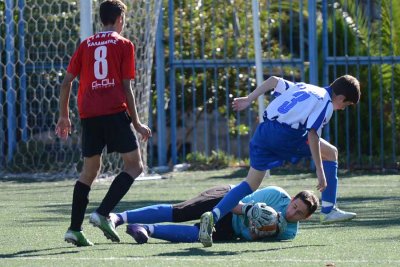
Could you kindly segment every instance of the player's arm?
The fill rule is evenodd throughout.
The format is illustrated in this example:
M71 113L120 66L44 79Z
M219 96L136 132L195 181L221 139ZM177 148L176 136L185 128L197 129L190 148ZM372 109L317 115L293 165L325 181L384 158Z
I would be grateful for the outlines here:
M243 97L235 98L232 103L233 109L238 111L242 110L246 108L255 100L261 95L265 94L267 92L272 90L276 87L279 80L279 78L274 76L271 76L246 97Z
M327 186L327 184L323 167L322 162L320 147L320 142L319 137L315 129L310 129L308 133L308 140L311 153L312 157L313 160L315 165L318 182L317 188L320 192L324 191Z
M59 107L60 110L59 119L57 123L55 131L57 136L62 139L66 140L71 132L71 122L69 118L69 104L70 94L72 86L72 83L75 77L72 73L67 72L62 82L60 90Z
M263 239L267 237L270 237L275 236L275 233L263 233L255 229L254 226L248 225L249 234L251 239L252 240L256 240ZM245 225L249 224L248 223L248 219L245 213L246 213L246 204L242 202L239 202L239 204L231 210L231 212L237 215L241 215L245 216ZM251 202L253 206L253 204L255 203Z
M234 214L239 215L244 215L243 211L242 209L244 205L245 207L245 204L244 203L240 201L237 206L236 206L230 211Z
M123 85L127 101L128 109L130 115L132 119L132 123L135 129L142 137L142 141L147 141L150 136L151 136L151 132L150 128L146 125L141 123L138 116L135 101L135 97L132 91L131 83L130 79L124 79L123 81Z

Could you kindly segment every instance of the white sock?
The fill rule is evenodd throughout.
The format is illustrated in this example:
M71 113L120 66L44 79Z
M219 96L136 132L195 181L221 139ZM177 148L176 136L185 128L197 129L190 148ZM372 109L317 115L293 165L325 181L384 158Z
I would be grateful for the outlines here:
M146 225L150 236L154 233L154 226L151 224L147 224L149 225Z
M221 214L219 209L218 208L214 208L212 211L212 213L216 216L216 220L218 221L220 217Z
M334 203L329 202L325 201L322 201L321 204L322 207L329 207L334 206Z
M127 219L128 221L127 216L127 212L125 211L121 213L118 213L121 215L123 222L123 223L127 223Z

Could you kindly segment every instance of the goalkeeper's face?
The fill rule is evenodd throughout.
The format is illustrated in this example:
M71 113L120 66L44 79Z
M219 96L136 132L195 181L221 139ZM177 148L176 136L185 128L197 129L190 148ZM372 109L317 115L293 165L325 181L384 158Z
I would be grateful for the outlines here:
M307 219L309 217L308 206L301 199L297 198L298 199L293 199L288 206L286 212L286 217L285 217L288 222L295 222Z

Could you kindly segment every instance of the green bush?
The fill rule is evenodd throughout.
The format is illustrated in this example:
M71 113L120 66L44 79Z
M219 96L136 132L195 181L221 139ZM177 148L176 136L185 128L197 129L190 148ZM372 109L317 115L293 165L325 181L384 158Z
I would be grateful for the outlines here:
M220 169L225 168L229 166L230 162L234 161L233 157L228 155L223 151L212 151L210 156L208 156L203 153L199 152L189 153L186 158L187 161L190 165L190 170L203 170Z

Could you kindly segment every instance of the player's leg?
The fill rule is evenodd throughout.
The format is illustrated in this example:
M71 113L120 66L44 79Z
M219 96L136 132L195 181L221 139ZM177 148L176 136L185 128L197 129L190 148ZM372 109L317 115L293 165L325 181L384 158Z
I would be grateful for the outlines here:
M212 246L212 236L213 228L216 223L236 206L242 198L250 194L259 187L265 175L266 171L258 171L251 166L245 181L236 186L227 193L223 199L213 208L211 212L207 212L202 215L200 219L200 226L199 239L203 246L208 247Z
M266 171L261 171L257 170L252 167L250 167L245 181L236 186L216 205L212 211L216 223L220 218L224 216L234 208L238 204L241 199L256 190L260 185L265 175Z
M321 196L322 201L321 210L324 213L329 213L332 209L336 202L337 196L337 191L338 183L337 172L338 162L337 164L338 157L338 153L337 148L321 138L320 140L321 154L321 158L322 156L324 170L327 181L327 187L322 194L322 198Z
M71 218L71 224L69 229L65 235L65 240L78 246L94 245L83 235L82 228L82 224L87 206L89 201L88 197L92 183L97 176L101 165L101 154L105 145L102 133L101 118L96 117L94 118L82 119L81 122L82 129L81 138L82 154L84 159L82 171L78 180L75 185L73 195Z
M199 230L198 226L183 225L171 224L143 224L145 225L137 224L132 224L127 226L126 232L134 238L136 242L140 244L147 243L149 237L168 241L177 243L178 242L184 242L189 243L198 241L198 236Z
M110 116L107 116L104 122L107 126L106 135L107 153L115 152L119 152L123 160L124 166L123 171L116 176L102 202L97 210L100 215L107 216L114 208L128 191L136 178L143 172L143 164L141 158L140 151L129 115L125 112L121 112Z
M84 218L85 212L89 201L88 197L92 183L97 176L100 168L100 155L96 155L91 157L85 157L82 171L79 179L76 183L74 187L72 206L71 217L71 223L69 229L65 235L65 241L72 243L78 246L88 246L93 245L84 235L82 231L82 225Z
M321 201L322 199L321 208L321 219L320 217L322 223L332 223L342 221L350 220L357 216L355 213L342 211L336 207L337 198L338 180L337 174L338 164L338 153L337 148L325 140L321 138L320 144L324 170L327 181L327 185L326 189L322 192Z
M173 222L182 222L194 220L199 219L203 213L211 210L232 190L230 185L220 185L205 190L199 194L195 197L180 203L174 204L172 212Z
M250 154L250 167L245 181L236 186L224 197L212 211L214 223L215 223L234 208L241 199L247 195L250 194L258 188L264 177L267 170L282 164L282 161L278 158L270 150L269 143L273 144L272 140L268 139L278 134L278 132L269 121L266 121L258 126L249 144ZM266 140L270 141L266 142Z
M141 244L143 243L147 243L149 237L160 239L172 242L184 242L188 243L194 242L198 242L199 228L198 223L192 226L186 225L179 225L175 224L171 225L161 224L135 224L127 226L127 233L133 237L137 243ZM216 240L232 240L235 236L235 234L232 225L232 213L229 213L221 219L215 226L216 230L213 239Z
M185 201L171 205L172 204L158 204L132 210L130 210L115 214L111 213L110 216L114 221L115 225L118 226L124 223L135 224L151 224L165 222L184 222L199 219L203 213L212 209L223 197L226 193L230 191L231 186L227 185L225 186L216 186L208 189L202 192L195 197Z
M97 213L104 216L108 216L109 214L129 190L134 181L139 175L143 170L143 166L140 158L140 154L139 149L135 149L137 150L127 153L121 154L122 158L124 162L124 167L123 171L116 176L113 181L106 195L97 210Z
M134 224L151 224L163 222L173 222L173 215L172 217L173 210L173 206L170 204L156 204L158 205L153 205L145 207L132 210L128 210L123 212L114 214L115 213L110 213L110 216L114 223L116 227L125 223Z
M101 229L107 238L111 239L114 242L119 242L119 236L115 230L115 226L112 220L110 219L109 214L128 191L136 177L142 172L143 168L138 147L138 146L129 115L125 112L120 112L120 113L104 116L102 118L101 122L103 126L105 142L107 146L107 153L115 152L113 151L120 153L124 162L124 170L115 177L107 193L96 212L92 213L90 217L90 222Z
M115 229L115 224L113 220L109 216L110 213L125 195L129 190L135 179L143 170L143 168L140 157L139 149L137 148L136 150L126 153L121 154L122 158L124 162L124 170L116 176L111 185L107 193L96 212L92 213L90 217L90 222L101 229L107 238L114 242L119 242L120 240L119 236Z

